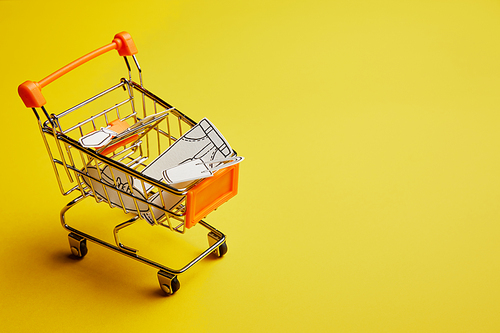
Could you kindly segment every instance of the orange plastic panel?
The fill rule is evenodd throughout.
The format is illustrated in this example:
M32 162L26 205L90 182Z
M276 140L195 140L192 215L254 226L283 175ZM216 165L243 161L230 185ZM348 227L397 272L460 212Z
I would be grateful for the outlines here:
M109 123L109 129L117 133L120 133L126 130L129 126L129 124L125 121L119 120L121 119L117 119L112 121Z
M121 141L106 148L101 152L102 155L106 155L112 152L118 148L127 144L135 141L138 139L138 135L134 135L122 140ZM128 123L119 119L117 119L109 123L110 126L109 129L117 133L120 133L124 131L129 127Z
M193 226L199 221L207 216L211 212L236 195L238 188L239 164L237 164L230 167L220 170L212 177L206 179L187 192L187 198L185 224L187 228L191 228Z
M101 153L102 155L106 155L110 153L115 151L118 148L127 144L135 141L138 139L138 135L134 135L132 136L127 138L123 140L104 149Z

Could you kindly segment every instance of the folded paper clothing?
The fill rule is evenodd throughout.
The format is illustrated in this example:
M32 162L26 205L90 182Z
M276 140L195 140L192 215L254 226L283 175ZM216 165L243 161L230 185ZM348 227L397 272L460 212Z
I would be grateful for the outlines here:
M188 187L200 179L212 176L216 170L228 167L242 161L243 157L236 156L229 144L218 130L208 119L204 118L183 135L161 154L144 168L141 173L159 181L164 182L180 190ZM108 178L102 177L103 181L112 186L116 184L128 184L120 189L129 193L140 194L147 201L171 211L177 210L184 200L186 196L175 195L166 191L161 191L162 195L158 192L150 193L154 186L132 177L132 189L128 185L129 179L118 171L112 170L103 170L99 171ZM132 199L121 195L115 190L105 188L112 204L121 208L122 201L128 211L137 213L137 209ZM87 184L91 183L94 190L99 198L106 200L106 195L104 187L95 181L91 177L96 178L98 171L93 167L87 167L89 178L85 179ZM150 223L154 225L153 213L157 220L163 217L164 212L154 208L150 212L145 204L138 204L140 215Z
M163 171L163 180L169 184L174 184L192 180L197 180L213 176L214 172L220 169L225 168L238 163L242 161L244 158L240 156L235 156L237 157L216 160L212 160L207 163L200 159L195 159L172 168Z

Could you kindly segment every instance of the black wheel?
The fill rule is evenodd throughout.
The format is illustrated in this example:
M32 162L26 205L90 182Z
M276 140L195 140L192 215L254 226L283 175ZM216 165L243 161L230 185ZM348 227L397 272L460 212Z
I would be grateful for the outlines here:
M88 251L86 239L80 236L73 233L69 233L68 237L71 251L73 256L77 258L82 258L86 255Z
M176 292L180 289L180 283L177 278L176 276L172 281L171 284L172 290L171 294L174 294Z
M172 295L180 289L180 283L176 276L172 274L168 273L164 271L159 271L158 273L158 277L160 285L160 287L165 294L168 295Z
M86 239L83 239L80 243L80 257L83 258L88 252L87 244Z
M228 249L226 241L219 246L218 251L215 252L218 257L222 257L223 256L227 253Z

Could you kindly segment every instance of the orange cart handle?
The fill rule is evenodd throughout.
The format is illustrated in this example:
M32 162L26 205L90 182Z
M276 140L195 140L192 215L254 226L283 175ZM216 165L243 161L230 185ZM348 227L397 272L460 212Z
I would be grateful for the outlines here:
M112 42L85 55L72 62L39 81L40 82L27 81L18 86L18 91L19 95L28 109L29 108L45 106L46 100L42 94L41 89L70 71L99 56L112 50L116 49L120 56L130 56L136 54L138 51L132 38L128 32L122 32L115 35Z

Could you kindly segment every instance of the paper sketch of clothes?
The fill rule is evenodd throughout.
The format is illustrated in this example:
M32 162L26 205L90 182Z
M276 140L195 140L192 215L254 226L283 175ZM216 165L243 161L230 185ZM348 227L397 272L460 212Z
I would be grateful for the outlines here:
M144 187L140 180L130 177L133 185L130 189L126 174L115 168L111 171L109 166L105 166L102 170L98 171L96 167L88 165L87 172L88 177L84 177L85 183L94 189L95 194L99 199L107 201L107 197L114 206L122 208L122 204L128 211L137 213L137 206L141 216L150 223L154 224L153 213L157 220L164 216L164 212L152 206L148 210L148 205L136 200L136 204L131 196L121 194L115 187L129 194L133 192L133 196L140 197L144 199L148 196L148 202L171 211L182 210L180 206L186 197L177 195L166 191L162 191L163 203L159 193L152 194L144 193L144 189L148 192L154 187L144 182ZM163 171L179 165L199 158L209 165L210 161L223 159L231 156L233 152L228 143L222 135L208 119L204 118L176 141L159 156L150 163L141 173L162 182ZM194 182L194 180L175 184L176 188L181 190ZM98 179L110 186L105 186L92 178Z
M225 158L231 156L233 152L229 144L217 129L208 119L204 118L198 124L193 127L174 143L164 152L149 164L142 172L142 173L155 179L161 180L163 171L189 161L196 159L201 159L206 163L212 160Z
M200 159L207 163L211 161L226 158L232 155L233 151L227 141L214 125L208 119L204 118L177 140L164 152L149 164L141 173L157 180L163 180L163 171L165 170L196 159ZM165 203L165 208L171 210L175 210L178 206L183 201L184 197L179 197L165 191L163 191L163 199ZM182 189L193 183L193 180L175 184L176 189ZM147 212L141 215L147 220L152 220L151 213ZM160 202L161 207L161 199L158 193L150 199ZM162 214L163 212L153 209L156 218L158 218L157 213ZM140 187L137 183L136 187Z
M132 197L128 195L120 193L118 189L132 195L132 191L127 180L127 175L121 171L115 168L111 171L110 167L106 166L102 169L98 169L94 166L86 166L88 177L83 176L85 182L94 192L96 197L101 200L108 201L115 207L124 208L128 211L133 212L137 212L136 206ZM140 212L148 212L148 205L136 200ZM134 188L133 191L133 196L145 198L141 192ZM105 185L94 179L100 179Z

